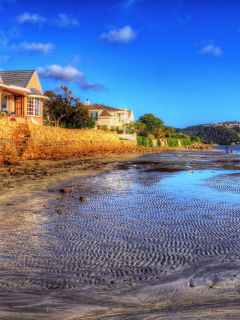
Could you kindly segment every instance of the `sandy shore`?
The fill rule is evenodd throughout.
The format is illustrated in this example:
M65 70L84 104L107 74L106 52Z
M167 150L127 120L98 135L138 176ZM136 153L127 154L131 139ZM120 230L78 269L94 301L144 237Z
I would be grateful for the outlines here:
M1 308L0 313L1 319L194 319L240 319L240 292L239 201L238 197L240 164L237 155L228 156L221 153L179 151L174 154L148 155L142 156L138 154L78 159L70 161L48 162L34 161L20 164L26 174L13 175L9 173L2 180L0 196L1 222L0 242L1 246L0 268ZM53 174L46 177L45 172ZM64 188L66 193L58 191Z

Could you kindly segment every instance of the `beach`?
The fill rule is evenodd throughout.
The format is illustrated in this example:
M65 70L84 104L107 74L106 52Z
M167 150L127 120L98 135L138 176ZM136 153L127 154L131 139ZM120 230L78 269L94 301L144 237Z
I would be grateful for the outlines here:
M240 162L238 154L229 154L219 151L188 151L180 150L169 153L112 155L59 161L26 161L14 166L15 174L7 175L1 182L0 200L1 220L1 248L0 267L1 277L0 286L1 290L0 315L1 319L187 319L240 319L240 275L239 214ZM22 169L25 175L16 174Z

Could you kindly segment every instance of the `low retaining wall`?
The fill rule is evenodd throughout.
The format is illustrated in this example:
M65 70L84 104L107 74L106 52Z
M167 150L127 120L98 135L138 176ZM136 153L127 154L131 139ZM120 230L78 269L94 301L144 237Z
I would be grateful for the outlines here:
M2 164L4 159L12 161L20 159L58 159L74 157L86 154L90 152L99 153L108 151L110 152L114 152L124 147L132 147L136 146L136 141L121 141L115 132L110 132L91 130L75 130L43 126L32 124L15 124L9 123L5 122L0 122L0 164Z

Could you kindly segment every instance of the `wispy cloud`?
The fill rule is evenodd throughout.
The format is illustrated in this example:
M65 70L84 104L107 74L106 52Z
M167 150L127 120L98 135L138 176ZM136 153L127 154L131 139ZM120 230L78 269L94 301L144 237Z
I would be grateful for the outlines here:
M128 10L134 7L135 7L136 4L141 2L145 0L124 0L120 2L119 2L114 6L120 9L127 10Z
M71 16L63 13L59 13L56 18L47 18L43 16L40 14L33 14L26 12L21 15L17 16L15 20L17 24L21 24L30 23L38 26L42 26L46 24L63 28L74 27L79 26L79 24L78 20Z
M199 54L204 55L210 55L216 57L221 57L223 54L222 49L218 46L216 46L212 44L206 44L208 45L204 45L199 51Z
M27 42L23 42L18 45L12 47L18 51L35 52L43 53L46 54L53 49L54 45L51 43L42 44L44 43L38 43L30 42L32 43Z
M102 33L101 38L100 36L100 41L105 42L123 44L127 44L134 40L136 37L136 32L132 30L133 29L129 26L127 26L121 29L113 29L106 33Z
M50 21L53 25L57 25L58 27L62 27L64 28L74 26L79 26L79 24L78 20L74 18L70 15L62 14L58 14L57 18L53 19L50 20Z
M59 65L52 65L44 68L40 67L37 69L38 73L41 78L50 79L54 80L55 81L60 81L63 83L72 83L77 84L80 88L85 89L100 90L105 89L103 85L99 83L89 83L87 82L83 73L72 66L70 65L65 66L67 67L63 67Z
M16 21L18 24L31 23L37 25L41 25L45 23L46 22L46 18L39 14L31 14L26 12L21 15L17 16Z
M4 63L10 61L11 60L9 56L4 55L0 55L0 63Z

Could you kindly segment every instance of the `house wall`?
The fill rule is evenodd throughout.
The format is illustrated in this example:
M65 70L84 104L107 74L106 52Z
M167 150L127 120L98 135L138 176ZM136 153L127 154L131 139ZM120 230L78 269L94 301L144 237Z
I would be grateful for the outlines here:
M27 89L35 88L42 94L43 94L42 90L41 85L36 72L35 72L27 87Z

